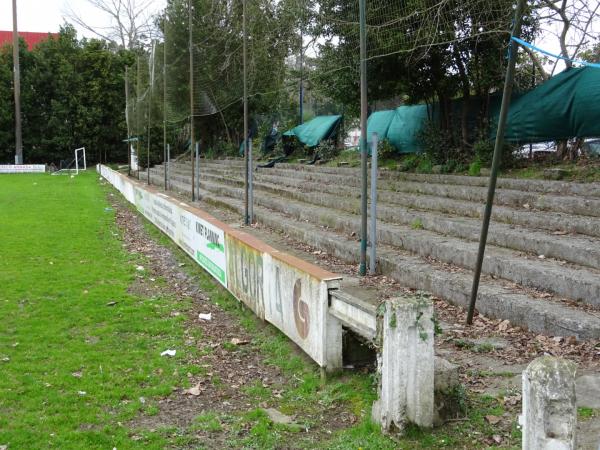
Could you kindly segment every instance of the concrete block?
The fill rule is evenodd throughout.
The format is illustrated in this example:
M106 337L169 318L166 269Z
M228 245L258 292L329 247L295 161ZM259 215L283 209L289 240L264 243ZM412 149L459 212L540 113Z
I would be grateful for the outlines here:
M523 408L522 421L523 431L522 446L523 450L575 450L576 444L577 412L575 386L576 364L563 359L547 356L543 356L532 361L523 373Z
M459 366L450 362L443 358L436 356L434 363L434 402L435 406L434 413L434 425L437 426L443 425L447 420L460 417L464 412L464 397L464 392L461 388L459 376Z
M434 354L433 305L431 299L420 297L390 299L386 303L379 322L378 338L379 342L378 369L379 376L378 399L373 406L372 416L374 421L380 424L384 432L402 432L408 422L424 427L433 426L434 406Z

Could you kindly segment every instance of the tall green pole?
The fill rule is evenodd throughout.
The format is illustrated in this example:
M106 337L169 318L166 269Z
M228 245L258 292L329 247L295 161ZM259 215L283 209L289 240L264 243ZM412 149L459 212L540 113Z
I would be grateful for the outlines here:
M125 90L126 110L125 110L127 130L127 146L128 168L128 176L131 176L131 132L129 110L129 77L128 66L125 66Z
M166 53L166 34L163 45L163 69L162 73L163 79L163 156L164 178L164 186L165 192L167 189L167 94L166 71L166 66L167 62Z
M249 181L250 159L248 141L248 108L247 85L247 45L246 22L246 0L243 0L243 20L242 24L243 28L243 117L244 139L244 157L245 161L244 182L244 221L245 225L249 225L251 222L249 207Z
M359 0L360 18L360 123L361 133L360 140L361 162L361 229L360 252L360 261L359 272L361 276L366 275L367 233L367 193L368 189L367 168L368 151L367 146L367 117L368 113L367 92L367 60L366 37L366 0Z
M497 130L487 198L480 238L478 253L472 287L470 302L467 319L467 324L472 324L482 268L495 193L497 178L501 160L507 116L509 108L513 88L516 62L518 50L518 46L514 40L510 39L508 48L509 54L508 64L505 79L502 101ZM511 37L519 37L521 30L522 21L526 0L519 0L517 5Z
M193 57L193 29L192 0L188 0L189 38L189 54L190 76L190 146L191 168L191 183L192 201L195 201L195 168L194 151L195 141L194 118L194 80Z

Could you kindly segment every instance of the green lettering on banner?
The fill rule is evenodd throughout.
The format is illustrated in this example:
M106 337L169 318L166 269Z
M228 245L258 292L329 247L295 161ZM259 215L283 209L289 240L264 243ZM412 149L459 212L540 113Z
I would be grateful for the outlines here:
M212 261L207 257L199 251L196 252L196 257L199 263L208 271L225 285L225 272Z

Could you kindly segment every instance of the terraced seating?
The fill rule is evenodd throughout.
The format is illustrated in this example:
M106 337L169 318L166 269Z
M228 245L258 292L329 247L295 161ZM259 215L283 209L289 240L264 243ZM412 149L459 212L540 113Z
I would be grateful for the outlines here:
M500 179L498 183L496 202L483 269L483 276L477 309L486 316L507 319L513 323L545 334L583 338L600 337L600 185L549 181ZM378 269L409 287L427 291L452 303L466 306L468 302L487 187L485 178L457 176L408 174L381 170L378 189ZM360 177L357 169L279 164L276 168L255 170L255 214L258 221L352 263L358 263L358 235L360 228ZM201 201L243 213L243 160L201 160ZM173 164L171 170L171 188L185 195L190 193L190 168L184 164ZM161 186L164 179L162 166L151 169L151 183Z

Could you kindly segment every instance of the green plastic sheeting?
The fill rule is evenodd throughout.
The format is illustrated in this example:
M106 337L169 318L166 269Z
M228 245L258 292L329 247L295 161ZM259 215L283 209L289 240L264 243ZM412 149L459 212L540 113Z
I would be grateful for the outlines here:
M371 114L368 121L368 140L370 141L373 133L376 132L380 141L386 139L397 149L399 153L415 153L421 151L418 137L419 133L428 120L428 112L427 105L421 104L417 105L409 105L401 106L393 110L378 111Z
M592 67L568 69L553 77L536 88L512 102L509 111L505 139L509 141L522 143L550 141L579 137L600 137L600 69ZM495 138L497 118L497 113L492 123L491 134Z
M294 128L284 133L284 136L294 136L302 143L309 147L317 146L321 141L331 138L335 133L338 125L342 119L342 115L330 115L328 116L318 116L309 121L297 126Z

